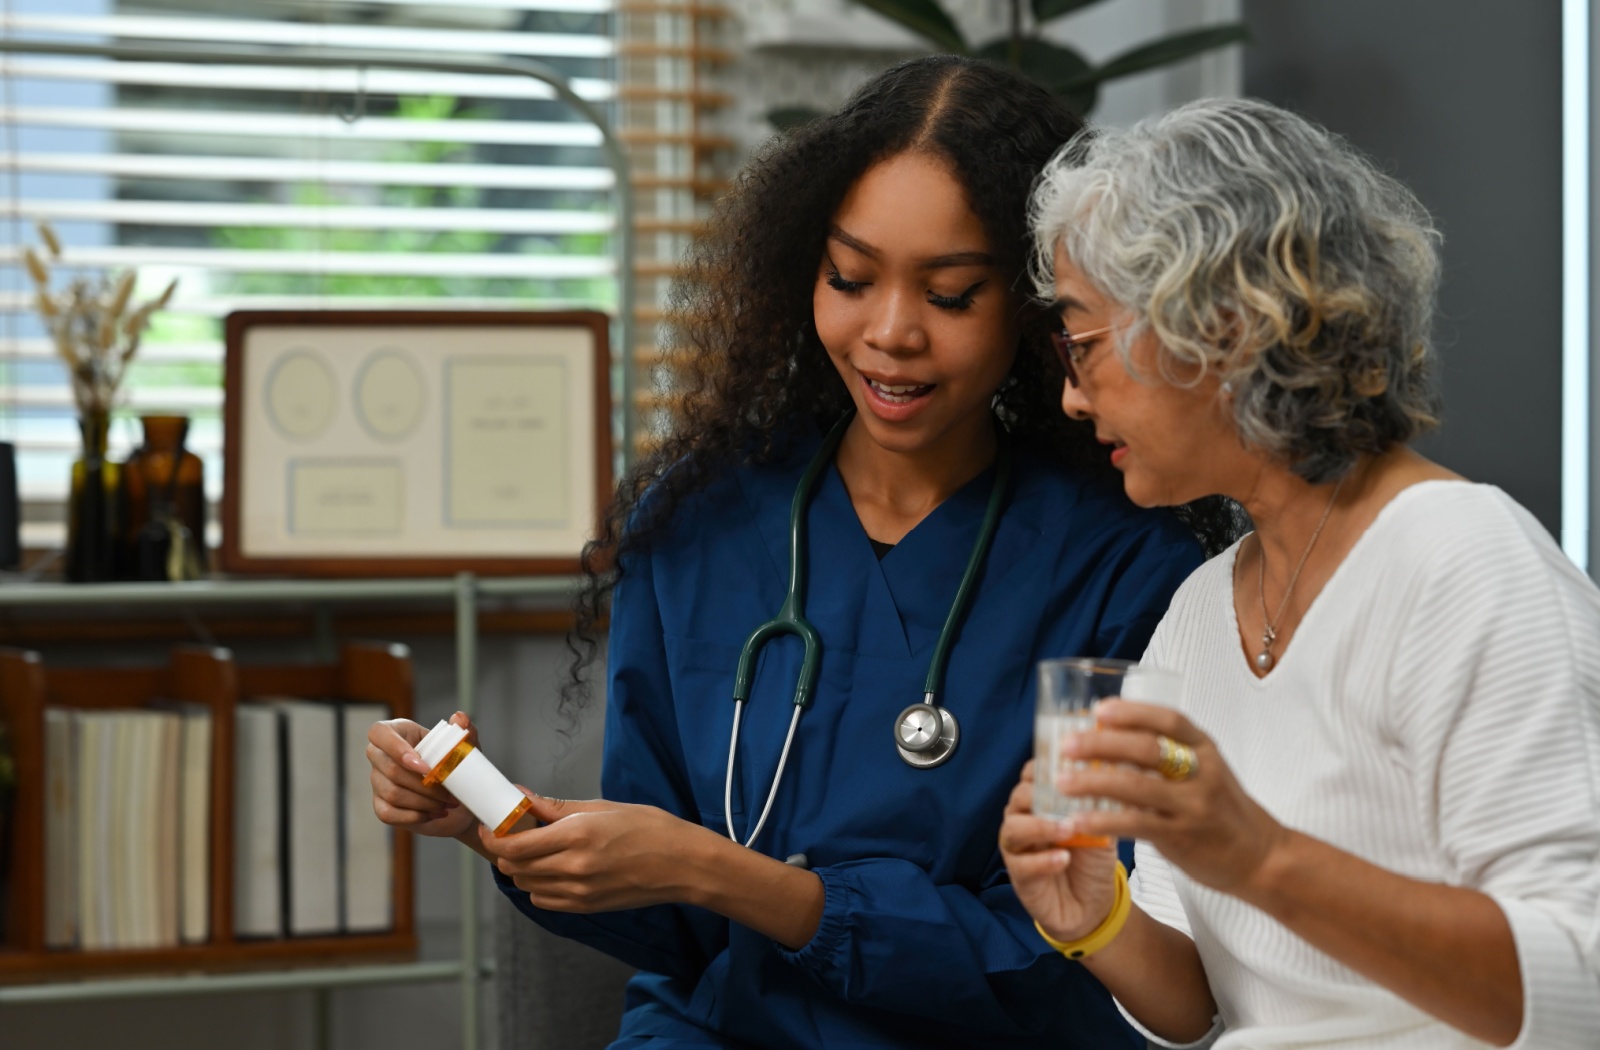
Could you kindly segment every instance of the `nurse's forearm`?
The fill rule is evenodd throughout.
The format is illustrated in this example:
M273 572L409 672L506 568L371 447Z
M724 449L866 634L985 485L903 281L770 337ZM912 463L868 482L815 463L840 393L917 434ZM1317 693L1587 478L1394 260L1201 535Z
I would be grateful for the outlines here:
M686 857L691 869L685 881L688 888L684 903L706 908L774 940L790 950L797 950L811 940L820 924L824 903L823 881L813 873L766 856L719 836L696 841Z

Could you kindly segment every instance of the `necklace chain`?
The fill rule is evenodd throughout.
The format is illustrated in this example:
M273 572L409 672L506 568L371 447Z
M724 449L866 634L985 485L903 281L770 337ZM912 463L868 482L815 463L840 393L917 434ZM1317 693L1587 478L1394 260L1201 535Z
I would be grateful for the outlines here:
M1278 609L1272 617L1268 617L1264 588L1265 566L1265 548L1257 533L1257 540L1260 553L1258 580L1258 590L1263 618L1262 651L1256 656L1256 664L1263 671L1270 670L1274 662L1271 650L1277 636L1277 627L1281 622L1294 588L1311 552L1330 517L1343 483L1342 478L1337 484L1310 539L1290 577Z

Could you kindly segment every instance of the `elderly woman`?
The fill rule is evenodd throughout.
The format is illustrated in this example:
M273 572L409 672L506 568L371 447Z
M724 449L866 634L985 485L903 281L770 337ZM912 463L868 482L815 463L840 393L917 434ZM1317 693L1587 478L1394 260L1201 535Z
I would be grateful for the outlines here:
M1436 235L1416 198L1333 135L1261 102L1210 101L1133 128L1075 141L1042 175L1033 204L1039 263L1061 319L1066 413L1092 422L1135 503L1153 507L1224 493L1248 510L1257 531L1201 568L1179 591L1143 659L1183 673L1180 710L1116 700L1099 705L1097 730L1066 741L1063 753L1082 762L1060 782L1063 793L1118 801L1059 823L1031 815L1031 768L1010 802L1000 840L1015 889L1047 941L1094 973L1158 1044L1263 1047L1596 1047L1600 1025L1600 592L1562 556L1538 522L1500 490L1461 478L1408 447L1436 422L1429 327L1437 278ZM1109 850L1058 845L1084 835L1139 839L1131 881Z

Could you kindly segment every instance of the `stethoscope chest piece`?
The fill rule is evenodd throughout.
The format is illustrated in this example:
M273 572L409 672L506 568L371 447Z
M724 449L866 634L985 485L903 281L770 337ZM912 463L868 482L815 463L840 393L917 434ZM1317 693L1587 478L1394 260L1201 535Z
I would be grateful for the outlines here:
M945 762L953 753L959 741L959 727L955 718L947 709L928 703L917 703L907 707L897 716L895 724L895 744L900 757L908 764L917 768L933 768Z

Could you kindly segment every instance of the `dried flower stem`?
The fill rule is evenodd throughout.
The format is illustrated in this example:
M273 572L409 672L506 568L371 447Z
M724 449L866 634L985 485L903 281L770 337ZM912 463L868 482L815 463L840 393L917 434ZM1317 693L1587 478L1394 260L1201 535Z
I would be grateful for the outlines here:
M52 266L29 246L22 253L24 266L37 287L36 307L69 374L79 414L111 411L123 379L154 313L170 302L178 282L174 278L157 299L149 300L130 310L138 275L131 269L120 274L114 283L103 274L74 276L60 292L51 292ZM39 222L38 231L52 262L60 262L63 254L60 240L47 222Z

